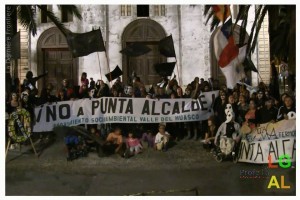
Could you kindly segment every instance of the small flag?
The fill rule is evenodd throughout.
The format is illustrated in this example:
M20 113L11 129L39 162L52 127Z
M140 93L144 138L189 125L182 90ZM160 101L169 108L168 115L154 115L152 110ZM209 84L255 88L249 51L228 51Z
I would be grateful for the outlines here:
M251 58L248 54L248 57L247 55L243 63L244 67L245 72L246 71L250 70L255 72L258 73L258 71L251 59Z
M274 63L271 64L272 77L270 81L270 95L276 99L280 99L279 85L278 74L276 67Z
M115 79L122 75L123 75L123 73L121 69L120 69L118 65L116 67L112 72L105 74L106 77L109 81L110 82Z
M158 74L163 77L170 76L171 76L174 70L176 62L172 62L170 63L163 63L157 64L155 65L155 69Z
M159 41L159 50L161 54L167 57L176 57L174 46L172 35L169 36Z
M130 56L135 57L143 55L151 51L151 49L147 46L141 43L135 42L137 43L133 43L127 46L122 50L119 52L128 56Z
M99 29L84 33L75 33L69 32L66 34L67 38L67 42L74 58L88 55L94 52L98 52L105 51L105 49L104 44L100 28Z

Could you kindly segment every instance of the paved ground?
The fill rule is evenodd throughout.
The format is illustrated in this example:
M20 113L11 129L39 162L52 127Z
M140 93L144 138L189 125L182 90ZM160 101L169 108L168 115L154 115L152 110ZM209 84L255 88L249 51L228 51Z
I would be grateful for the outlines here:
M55 143L43 151L39 158L36 158L33 153L27 152L22 154L17 151L9 151L6 161L6 195L63 195L91 195L95 196L100 195L182 195L186 196L191 195L296 195L296 190L295 179L296 173L295 168L283 169L269 169L269 176L265 178L246 178L240 177L240 173L244 170L252 171L265 170L267 166L244 163L235 163L228 161L221 163L217 163L211 153L204 151L200 142L190 141L180 141L167 152L157 152L147 148L141 155L128 159L124 159L116 155L104 158L100 158L94 153L90 153L87 158L81 158L68 163L66 160L66 155L63 147L62 138L58 138ZM266 189L272 175L276 175L280 185L280 175L284 175L284 184L290 186L290 189Z

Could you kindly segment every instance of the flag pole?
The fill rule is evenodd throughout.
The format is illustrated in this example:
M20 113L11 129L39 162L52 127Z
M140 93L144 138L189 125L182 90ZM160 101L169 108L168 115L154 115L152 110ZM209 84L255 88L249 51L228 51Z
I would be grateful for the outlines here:
M20 55L19 53L20 57L20 71L19 68L19 59L17 59L17 66L18 64L17 70L18 68L19 83L18 87L19 91L19 98L21 98L21 66L22 62L21 53L21 44L20 45L20 50L19 48L20 53L19 51ZM19 42L21 43L21 40L20 42L21 38L21 29L19 29L19 33L20 34L19 36L20 38Z
M181 87L182 85L181 76L180 76L178 67L176 55L175 54L175 58L176 64L177 72L179 80L179 83Z
M111 88L112 86L112 82L111 84L112 78L112 76L110 70L109 60L107 56L106 52L105 50L105 55L107 62L108 72L110 75L110 81L109 81Z
M101 66L100 62L99 53L97 52L98 61L99 65L100 73L101 81L102 79Z

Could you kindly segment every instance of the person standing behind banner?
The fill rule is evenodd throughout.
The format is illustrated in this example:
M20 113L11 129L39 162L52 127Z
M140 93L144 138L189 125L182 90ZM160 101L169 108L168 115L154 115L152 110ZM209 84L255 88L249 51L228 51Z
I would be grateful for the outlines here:
M216 98L214 105L215 119L216 126L219 127L226 119L226 115L224 111L227 104L227 100L225 91L221 90L220 89L219 97Z
M83 84L80 89L79 92L79 98L81 99L86 98L90 98L90 95L88 90L88 86L84 84Z
M256 121L257 113L256 104L254 99L251 99L249 105L249 109L245 115L245 120L244 124L248 125L251 129L251 130L255 128L256 127L257 119Z
M231 93L228 97L228 103L231 104L233 111L236 117L237 115L238 117L238 107L234 100L234 97Z
M97 95L96 96L101 98L102 97L108 97L110 96L109 92L109 88L107 84L106 83L105 84L103 80L98 80L96 84L97 91Z
M287 113L288 114L290 112L296 112L296 111L293 98L291 96L287 95L286 95L284 99L284 105L280 107L277 115L277 120L279 121L284 119L288 119Z
M256 104L257 110L260 110L265 104L265 94L263 90L259 90L261 91L258 91L256 99Z
M89 81L87 77L87 73L85 72L83 72L81 76L81 85L85 84L87 87L89 85Z
M68 100L66 95L65 94L63 90L59 90L57 94L57 99L58 103L60 101L67 101Z
M75 98L74 91L70 86L69 84L69 80L68 79L64 79L62 82L62 86L61 90L59 90L58 94L57 93L57 98L58 96L60 100L65 100L65 101ZM59 94L61 92L63 92L63 96L62 94Z
M155 139L155 148L156 150L161 151L161 150L165 152L166 150L167 152L168 143L170 138L170 134L169 133L165 131L165 125L161 123L159 126L159 132L156 134Z
M51 94L51 93L53 89L53 85L50 83L48 83L46 88L43 89L41 93L40 100L40 104L51 103L55 102L57 101L57 97Z
M191 82L192 89L192 93L191 96L193 99L197 99L200 93L200 90L199 77L195 77L194 79L195 80Z
M32 71L28 71L26 74L26 77L23 82L23 91L26 87L30 88L30 94L28 95L33 95L33 96L37 95L38 92L36 86L36 82L41 78L47 75L48 75L48 71L47 71L43 74L39 76L35 77L33 77L33 75Z
M258 111L257 122L259 124L261 124L271 122L275 122L277 117L278 109L273 106L273 99L271 98L267 98L265 102L265 106Z
M89 81L87 77L87 73L85 72L83 72L81 76L81 85L80 90L83 85L85 85L88 89L89 85Z
M249 108L249 105L247 104L245 96L241 94L239 98L238 107L238 114L237 119L236 121L241 125L245 120L245 116Z

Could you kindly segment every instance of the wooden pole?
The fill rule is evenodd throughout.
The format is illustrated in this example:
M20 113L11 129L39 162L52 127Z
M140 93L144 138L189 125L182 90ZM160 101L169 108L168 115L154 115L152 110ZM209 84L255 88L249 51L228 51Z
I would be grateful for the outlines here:
M181 76L180 76L178 67L176 55L175 57L176 65L178 78L179 80L179 85L182 86Z
M29 137L30 142L36 156L38 156L38 155L35 148L33 143L31 137Z
M112 86L111 80L112 82L112 77L110 69L109 60L105 51L105 55L107 62L108 71L110 75L110 79L111 81L109 81L110 83L111 88Z
M98 61L99 65L100 73L101 81L102 79L101 66L100 62L99 53L97 52Z
M5 154L5 159L7 156L8 150L11 144L11 139L9 137L8 141Z

